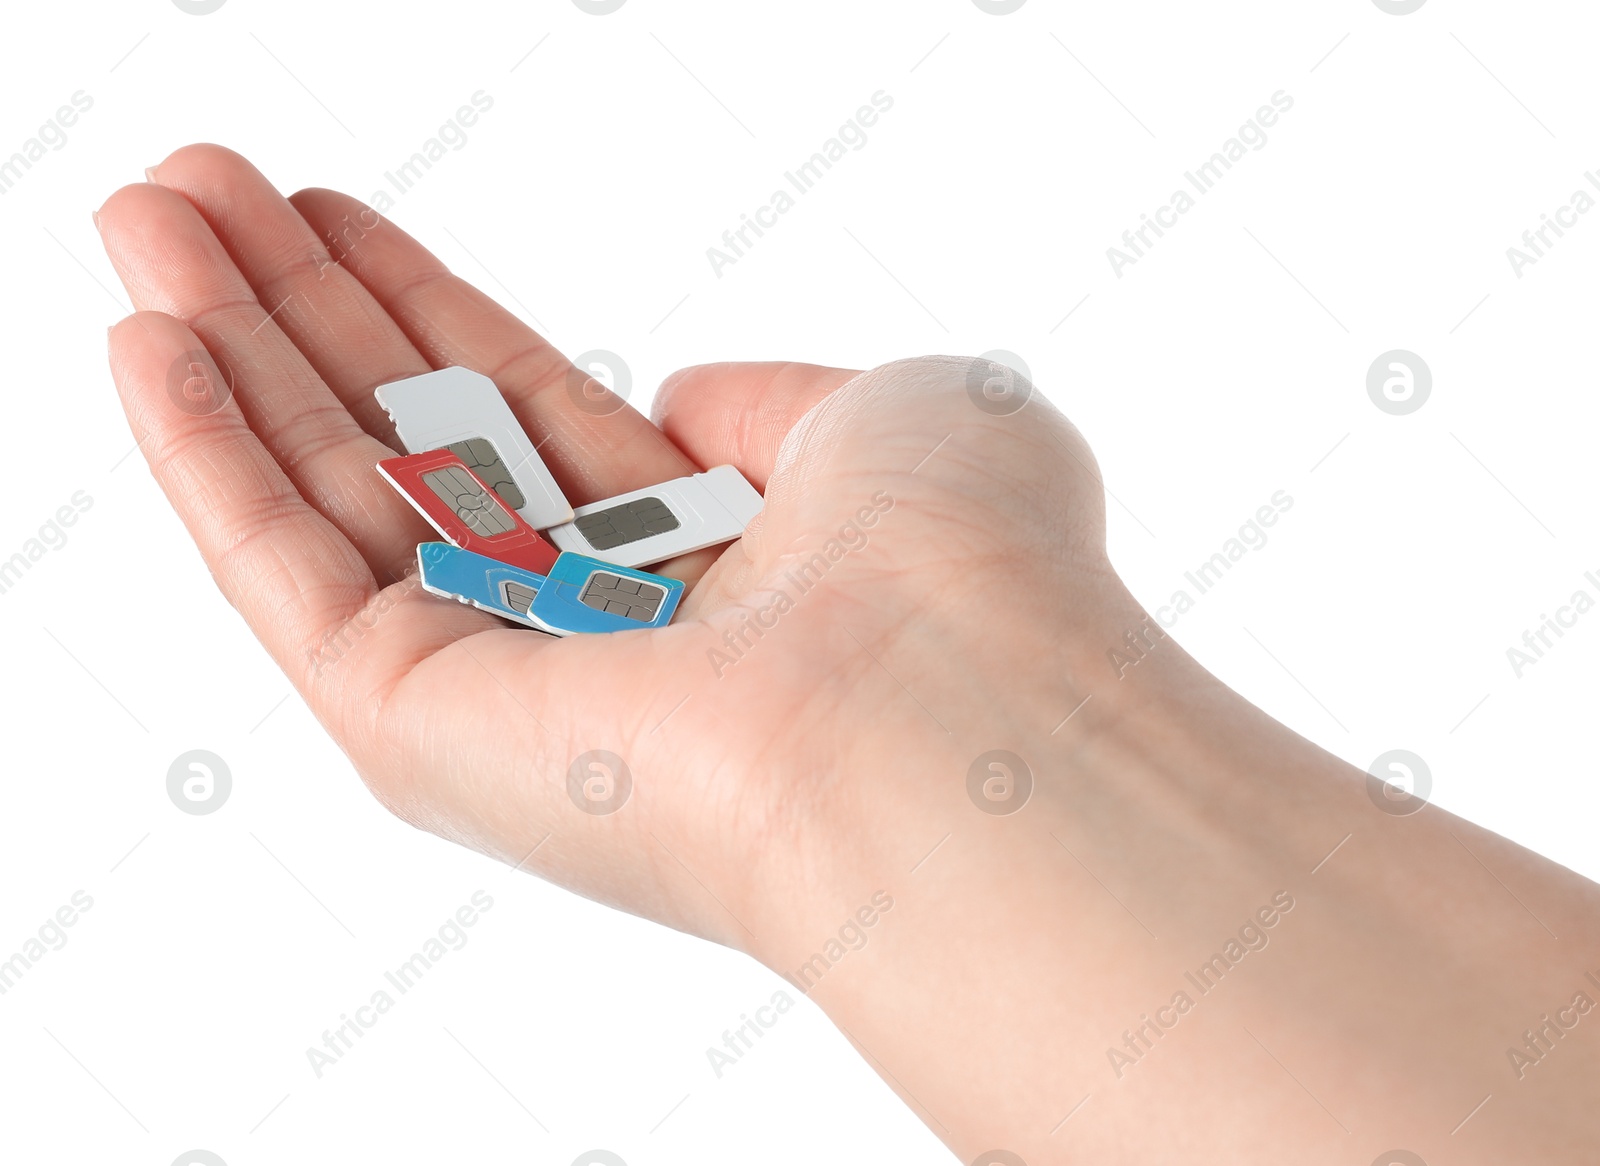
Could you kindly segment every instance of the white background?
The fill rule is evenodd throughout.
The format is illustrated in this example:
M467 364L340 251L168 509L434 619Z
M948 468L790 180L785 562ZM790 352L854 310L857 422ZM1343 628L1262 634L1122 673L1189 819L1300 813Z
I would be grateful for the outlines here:
M1592 342L1600 214L1591 214L1518 279L1505 252L1599 168L1590 7L1572 1L1529 10L1445 0L1393 17L1370 2L1071 5L1034 0L1001 17L961 0L783 5L633 1L602 18L562 1L411 6L232 0L213 16L186 16L167 0L14 7L0 89L0 157L19 147L79 89L94 108L0 200L9 484L0 505L0 560L14 553L78 490L94 499L74 528L0 599L10 762L0 836L0 959L81 888L95 905L0 1003L0 1158L161 1164L198 1145L236 1166L273 1162L567 1162L596 1145L644 1163L944 1163L949 1156L806 1001L719 1081L704 1052L783 983L743 958L580 900L402 826L379 809L224 601L132 448L105 370L103 329L129 309L89 220L106 196L186 141L223 141L251 157L284 191L324 184L367 197L478 89L494 106L390 214L570 354L606 347L626 358L640 404L670 370L703 360L786 358L860 367L923 352L1013 351L1094 444L1109 485L1112 559L1153 609L1278 489L1295 499L1275 529L1172 629L1189 652L1277 717L1360 767L1396 747L1428 761L1435 801L1596 878L1594 733L1600 613L1589 614L1519 679L1505 651L1600 569L1592 516L1597 412ZM495 900L470 937L319 1081L304 1054L478 888ZM705 253L879 89L894 108L745 258L716 276ZM1280 89L1294 107L1139 263L1115 275L1105 253ZM1365 392L1368 364L1395 347L1415 351L1433 370L1433 396L1406 417L1380 412ZM199 747L225 758L235 787L217 814L180 814L164 790L173 758Z

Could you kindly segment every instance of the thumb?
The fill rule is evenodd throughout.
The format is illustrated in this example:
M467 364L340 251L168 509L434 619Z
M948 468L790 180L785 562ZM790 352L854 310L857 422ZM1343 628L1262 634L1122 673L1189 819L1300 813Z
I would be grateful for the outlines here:
M688 367L668 377L655 397L651 418L689 458L702 467L731 463L756 487L764 491L780 446L801 417L831 392L858 375L858 371L787 362L729 362Z

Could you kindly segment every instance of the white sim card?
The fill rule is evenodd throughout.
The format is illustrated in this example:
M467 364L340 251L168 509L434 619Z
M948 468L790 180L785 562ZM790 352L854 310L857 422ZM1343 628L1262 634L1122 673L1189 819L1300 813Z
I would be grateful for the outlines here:
M637 568L737 538L764 505L761 496L732 465L724 465L702 472L577 508L572 521L545 531L546 538L562 550L595 557L620 566Z
M575 513L491 378L462 367L451 367L379 386L374 393L380 405L387 411L408 454L450 449L536 531L571 521Z

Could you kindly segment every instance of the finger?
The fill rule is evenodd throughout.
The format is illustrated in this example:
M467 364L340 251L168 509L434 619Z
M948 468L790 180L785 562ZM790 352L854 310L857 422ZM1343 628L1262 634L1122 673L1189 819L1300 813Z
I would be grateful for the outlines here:
M308 503L257 437L233 400L204 415L175 406L167 391L167 369L202 346L199 337L181 322L161 313L141 312L118 323L110 337L110 365L128 420L154 476L189 531L219 587L317 713L334 731L349 731L352 720L419 661L464 636L501 625L489 615L460 605L439 603L410 579L382 591L359 551L330 520ZM381 619L382 635L367 633Z
M429 363L359 281L335 261L338 253L357 242L361 222L341 223L325 243L280 192L246 159L221 145L199 144L181 148L147 173L152 180L183 195L205 220L262 305L361 427L391 448L399 449L391 422L372 394L377 385L431 371Z
M221 370L246 420L298 491L358 549L374 571L387 582L408 566L416 543L428 536L426 526L374 470L375 462L393 455L390 449L362 430L268 313L195 208L181 196L156 184L139 184L115 192L99 212L98 223L108 253L137 308L163 312L188 322L208 352L226 367Z
M334 260L359 246L361 233L377 221L363 216L339 223L326 246L295 209L245 158L221 146L198 145L182 148L149 173L154 181L183 195L196 207L263 305L270 305L274 320L366 431L395 448L400 447L386 413L372 395L374 386L430 371L428 362L362 284ZM666 565L680 576L697 576L711 560L710 555Z
M1104 545L1103 489L1096 463L1081 435L1042 393L1028 389L999 404L973 388L973 357L929 356L893 362L857 375L803 416L784 440L764 496L765 539L746 537L747 550L758 558L763 546L780 551L805 530L838 523L840 503L876 502L879 490L909 511L925 511L924 533L938 525L945 535L925 540L929 550L955 565L972 546L993 545L998 532L1007 532L1011 545L1035 545L1045 552L1099 565ZM963 506L951 510L949 498L963 499Z
M764 491L780 446L799 419L826 396L857 375L858 371L787 362L743 363L734 362L695 366L679 371L666 380L654 398L652 418L678 448L701 466L732 464L759 489Z
M434 366L461 365L486 374L498 383L513 411L574 504L594 501L701 470L678 450L650 421L615 397L575 376L572 364L538 334L477 289L457 277L419 243L359 201L334 191L313 189L294 194L289 200L321 238L338 232L342 223L373 223L341 257L342 264L356 276Z

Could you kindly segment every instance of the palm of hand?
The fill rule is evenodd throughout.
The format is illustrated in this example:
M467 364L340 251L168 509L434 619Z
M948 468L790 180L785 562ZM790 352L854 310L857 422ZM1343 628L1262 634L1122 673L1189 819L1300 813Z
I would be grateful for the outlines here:
M790 365L704 366L666 384L655 405L659 427L594 388L545 342L360 203L324 190L284 199L245 161L218 147L188 147L159 166L154 182L117 191L97 219L109 253L140 312L112 330L112 364L128 415L155 474L233 602L383 802L406 819L619 906L739 946L758 947L753 926L777 885L811 876L858 840L847 825L908 791L860 786L853 774L890 772L889 753L962 768L1019 702L995 702L994 685L1011 683L1053 708L1065 690L1037 660L1006 657L1091 621L1060 598L1107 594L1100 498L1087 448L1041 398L1012 410L983 408L966 384L969 361L917 361L864 373ZM427 595L403 573L429 531L372 469L398 448L371 387L449 363L491 374L575 502L588 501L730 461L766 493L766 508L741 541L657 568L691 585L674 625L655 631L552 640ZM206 350L232 394L197 408L172 394L172 374ZM984 659L988 683L950 663Z

